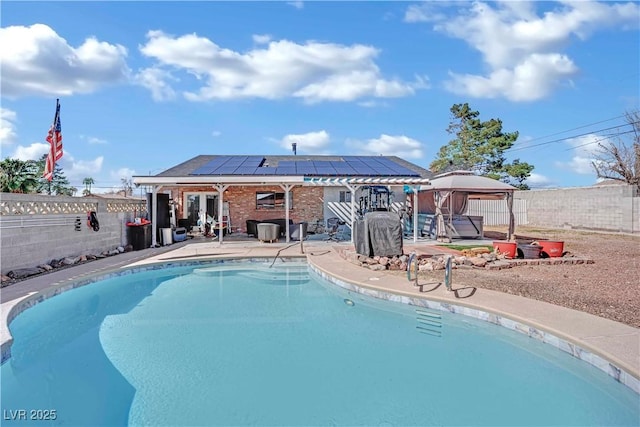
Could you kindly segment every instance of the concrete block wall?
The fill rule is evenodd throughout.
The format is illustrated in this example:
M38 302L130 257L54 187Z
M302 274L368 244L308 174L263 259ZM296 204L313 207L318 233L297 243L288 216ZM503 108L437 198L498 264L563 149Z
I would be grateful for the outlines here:
M581 187L572 188L520 191L514 192L514 199L526 201L527 221L529 225L534 225L557 228L565 228L628 233L640 233L640 198L636 187L628 185L607 185L605 186Z
M108 203L114 203L114 200L88 197L79 198L25 194L12 194L2 193L2 211L0 217L0 270L4 274L14 269L32 267L65 257L100 253L128 243L126 222L133 220L133 210L128 212L118 211L108 212ZM96 211L100 227L99 231L95 231L87 225L87 213L84 209ZM122 206L129 205L133 199L125 199Z

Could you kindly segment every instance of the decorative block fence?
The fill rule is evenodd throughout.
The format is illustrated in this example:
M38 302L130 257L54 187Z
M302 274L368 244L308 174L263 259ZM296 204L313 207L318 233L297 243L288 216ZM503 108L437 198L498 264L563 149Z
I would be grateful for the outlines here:
M133 221L134 216L146 216L146 200L132 198L112 199L96 197L75 197L0 193L0 267L2 274L14 269L32 267L61 258L86 254L96 254L128 244L126 222ZM91 210L96 212L100 227L99 231L95 231L87 225L87 215Z

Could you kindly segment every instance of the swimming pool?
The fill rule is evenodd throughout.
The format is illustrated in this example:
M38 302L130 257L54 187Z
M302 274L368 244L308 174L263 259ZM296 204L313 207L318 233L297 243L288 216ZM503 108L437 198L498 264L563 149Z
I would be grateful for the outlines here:
M638 395L599 370L545 344L500 327L449 313L378 300L335 287L298 262L280 263L269 269L269 262L226 262L155 269L106 279L51 298L20 314L10 325L14 340L11 359L1 367L3 425L44 424L29 417L43 417L55 410L55 425L568 425L638 425ZM26 421L17 418L25 410Z

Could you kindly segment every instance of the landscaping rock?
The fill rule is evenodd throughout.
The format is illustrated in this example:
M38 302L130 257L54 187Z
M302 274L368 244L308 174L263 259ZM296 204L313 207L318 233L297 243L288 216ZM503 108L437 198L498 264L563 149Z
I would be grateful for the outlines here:
M42 273L46 270L39 268L36 267L32 268L25 268L13 270L8 272L7 276L12 279L21 279L32 276L38 274Z

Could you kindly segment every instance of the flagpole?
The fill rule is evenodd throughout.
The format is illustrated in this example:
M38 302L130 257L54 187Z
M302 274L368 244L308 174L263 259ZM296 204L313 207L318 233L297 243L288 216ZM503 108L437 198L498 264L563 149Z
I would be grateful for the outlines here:
M62 144L62 139L60 119L60 110L59 97L56 100L56 108L53 122L46 138L50 145L50 149L46 161L43 176L46 179L51 182L54 176L56 161L60 159L63 155Z

